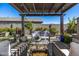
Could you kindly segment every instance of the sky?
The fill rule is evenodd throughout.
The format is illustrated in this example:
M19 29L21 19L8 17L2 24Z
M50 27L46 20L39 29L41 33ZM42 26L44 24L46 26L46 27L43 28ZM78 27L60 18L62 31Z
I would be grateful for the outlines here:
M20 15L18 14L20 14L16 9L9 4L7 3L0 3L0 17L18 17L19 19ZM26 18L40 18L43 22L43 24L60 24L60 17L56 16L32 16L30 17L30 16ZM77 4L77 5L73 7L66 12L65 13L66 15L64 17L64 24L68 23L68 18L72 19L74 17L78 17L79 15L79 4Z

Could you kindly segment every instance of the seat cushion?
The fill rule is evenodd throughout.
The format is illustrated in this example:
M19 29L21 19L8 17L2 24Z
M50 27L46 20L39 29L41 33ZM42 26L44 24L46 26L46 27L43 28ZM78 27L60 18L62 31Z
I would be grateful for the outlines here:
M70 51L69 56L79 56L79 43L72 42L70 45Z

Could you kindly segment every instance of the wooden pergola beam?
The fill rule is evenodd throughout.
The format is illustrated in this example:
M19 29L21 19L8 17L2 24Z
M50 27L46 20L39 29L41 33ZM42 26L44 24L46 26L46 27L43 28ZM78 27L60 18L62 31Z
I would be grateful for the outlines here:
M56 13L61 9L64 7L65 3L64 3L54 12Z
M23 11L18 8L15 4L11 3L9 4L21 13L23 13Z
M27 16L61 16L63 14L43 14L35 13L33 14L29 13L31 14L21 13Z
M22 3L23 6L27 13L28 12L29 12L28 8L26 7L24 3Z
M43 5L43 11L44 13L44 9L45 7L43 3Z
M71 8L76 5L76 4L77 3L73 4L63 11L61 12L63 13L70 9Z
M53 2L48 12L52 12L51 11L54 6L54 3Z
M37 12L36 9L35 4L33 2L33 7L35 12Z

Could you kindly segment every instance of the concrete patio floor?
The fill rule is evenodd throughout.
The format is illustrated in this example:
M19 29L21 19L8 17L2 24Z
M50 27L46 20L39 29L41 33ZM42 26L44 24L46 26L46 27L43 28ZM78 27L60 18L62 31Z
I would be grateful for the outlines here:
M9 45L9 41L7 40L5 41L1 41L0 44L0 55L3 56L8 56Z

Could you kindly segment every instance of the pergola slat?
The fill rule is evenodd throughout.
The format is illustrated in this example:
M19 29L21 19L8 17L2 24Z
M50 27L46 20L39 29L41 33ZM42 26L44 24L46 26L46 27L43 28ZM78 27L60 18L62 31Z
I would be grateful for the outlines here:
M64 3L54 12L56 13L61 9L64 7L65 3Z
M73 4L63 11L62 10L63 13L70 9L71 8L77 4L75 3Z
M54 3L53 2L48 12L52 12L51 11L54 6Z
M26 11L27 12L29 13L29 11L27 7L26 7L24 3L22 3L22 4Z
M35 12L37 12L36 9L35 4L33 2L33 7Z

